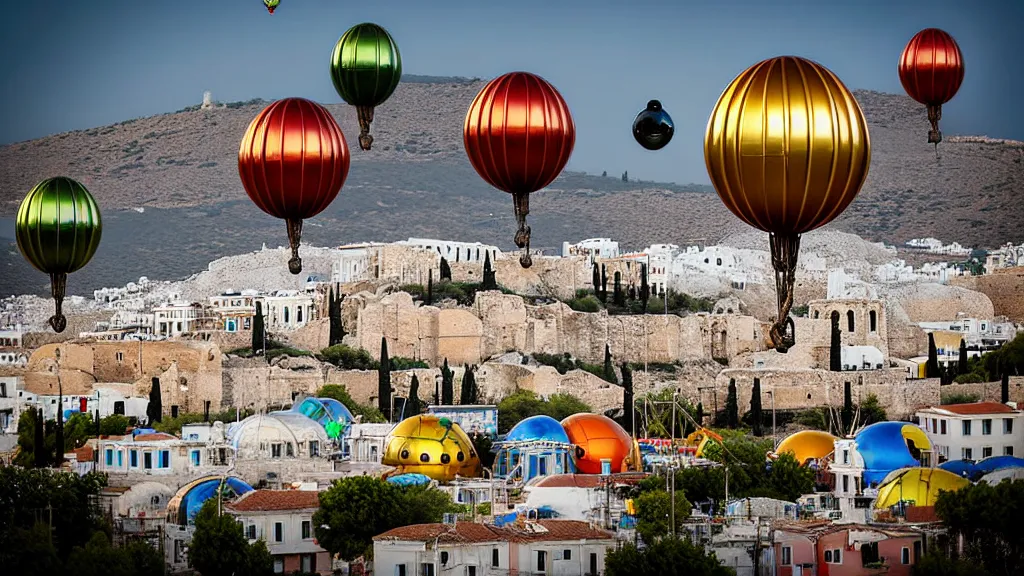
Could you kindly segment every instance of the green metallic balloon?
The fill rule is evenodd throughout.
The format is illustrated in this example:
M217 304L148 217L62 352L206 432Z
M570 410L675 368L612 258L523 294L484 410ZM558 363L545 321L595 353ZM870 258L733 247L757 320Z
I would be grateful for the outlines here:
M279 4L280 0L264 0L264 4L270 14L273 14L274 11Z
M100 212L95 200L81 183L66 177L57 177L44 180L35 186L24 199L17 214L15 229L17 244L24 258L37 269L50 275L52 295L56 303L56 313L48 321L56 332L62 332L66 326L66 320L61 311L65 291L67 274L77 271L88 263L98 248L102 233L102 226Z
M373 109L383 103L393 93L401 78L402 70L400 52L391 35L381 26L371 23L361 23L351 28L340 37L332 53L330 67L331 78L338 94L345 102L357 108L361 131L359 139L362 150L370 150L373 138L369 134L369 126L373 119Z

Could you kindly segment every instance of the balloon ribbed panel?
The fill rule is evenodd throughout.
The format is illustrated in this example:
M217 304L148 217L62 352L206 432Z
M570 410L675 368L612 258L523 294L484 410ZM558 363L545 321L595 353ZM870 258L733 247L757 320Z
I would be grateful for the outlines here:
M247 194L258 207L269 215L285 219L308 219L323 211L335 198L344 184L350 164L350 155L343 133L329 112L319 104L300 98L288 98L271 103L251 122L241 142L239 153L239 175Z
M15 233L18 246L25 259L39 271L51 274L67 274L78 270L89 262L99 246L102 234L102 223L99 209L94 199L84 186L70 177L48 178L36 185L26 196L19 208L16 219Z
M920 103L927 105L941 105L952 99L960 88L965 74L964 62L961 50L955 40L947 33L938 29L930 28L921 31L912 38L901 55L898 67L898 71L901 82L908 95Z
M531 193L548 185L558 176L570 158L575 143L575 127L568 106L554 87L539 76L523 72L513 72L492 80L478 94L469 108L464 125L464 145L471 164L482 178L494 187L509 193Z
M755 64L737 77L723 93L709 119L705 140L705 162L713 184L726 207L746 223L764 231L782 234L801 234L824 225L836 217L852 202L866 178L870 162L870 146L868 130L862 111L851 93L833 73L819 64L798 57L778 57Z

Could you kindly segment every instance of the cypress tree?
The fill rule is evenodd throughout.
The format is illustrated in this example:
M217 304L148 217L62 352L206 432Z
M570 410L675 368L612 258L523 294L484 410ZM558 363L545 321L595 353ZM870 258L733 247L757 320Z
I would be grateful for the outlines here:
M852 432L852 428L854 411L852 401L852 390L850 382L845 382L844 387L844 401L841 413L841 419L843 428L842 433L844 436Z
M759 378L754 378L750 407L751 407L752 427L753 435L759 437L763 435L762 428L762 413L761 390Z
M621 367L622 373L623 401L623 428L630 434L634 434L635 410L634 394L633 385L632 372L628 364L624 362Z
M439 380L435 379L435 389L433 397L433 404L436 406L440 405L440 387Z
M1002 374L1001 381L1001 403L1005 404L1005 403L1009 402L1009 371L1004 370Z
M648 280L647 264L641 264L641 275L640 296L643 312L646 313L650 291Z
M618 270L614 274L614 286L613 288L614 292L613 296L615 304L619 306L625 306L625 300L621 285L621 274Z
M698 402L696 410L696 415L695 419L699 425L703 426L703 421L705 413L704 412L704 408L702 402Z
M48 457L45 444L45 435L42 409L35 409L33 448L34 464L36 468L42 468L47 467L49 458Z
M431 306L432 302L433 279L432 268L428 272L428 280L426 298L426 304Z
M726 411L726 423L728 428L733 429L737 428L739 423L737 393L735 379L730 379L728 389L725 409Z
M454 381L453 383L454 373L450 370L447 359L445 357L442 368L441 397L441 405L454 405Z
M841 359L841 335L839 323L839 314L834 312L831 316L831 329L830 352L830 371L838 372L842 370Z
M63 418L62 393L59 397L59 403L57 413L57 424L55 432L54 461L54 466L59 468L63 464L64 447Z
M602 263L601 270L601 290L600 297L603 303L607 303L607 297L607 273L606 265Z
M378 410L390 420L391 416L390 412L391 392L390 365L386 338L382 335L380 358L378 370Z
M610 350L610 346L606 343L603 371L603 379L612 384L618 384L618 380L615 374L612 362L612 356Z
M483 276L481 286L481 290L496 290L497 288L496 275L493 269L490 257L490 251L485 251L485 259L483 267Z
M252 323L252 335L251 348L254 356L263 351L265 340L265 331L264 320L262 310L262 303L258 300L255 305L255 314Z
M406 412L405 416L408 417L419 415L423 411L421 402L419 398L419 381L417 375L413 374L410 385L408 396L406 403Z
M440 281L444 281L446 280L451 281L452 275L449 263L444 257L441 257L440 264Z
M958 374L962 375L967 373L968 369L968 359L967 348L965 339L961 339L959 351L958 368Z
M600 297L601 291L601 286L600 273L599 268L597 262L594 262L592 269L592 280L593 288L595 296Z
M159 378L153 376L151 386L151 390L149 396L149 403L146 410L148 425L151 426L155 423L162 421L162 399Z
M460 397L460 404L465 405L476 405L478 390L475 382L474 367L471 365L466 368L461 384Z
M329 342L329 346L333 346L341 343L345 334L341 315L341 305L343 296L332 288L329 293L329 323L330 327Z
M934 338L934 333L929 333L928 337L929 341L928 358L926 365L926 378L934 378L941 377L941 373L937 357L937 350Z

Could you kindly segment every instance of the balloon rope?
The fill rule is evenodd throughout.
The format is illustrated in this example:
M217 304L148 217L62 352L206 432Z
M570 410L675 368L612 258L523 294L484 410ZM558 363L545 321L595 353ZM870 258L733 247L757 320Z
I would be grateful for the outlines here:
M941 142L942 136L939 127L939 122L941 118L941 105L927 105L928 119L932 128L929 132L928 137L928 142L936 145Z
M792 344L795 337L794 333L789 334L787 339L786 329L789 322L789 314L793 303L795 276L800 240L800 235L783 235L771 233L769 237L773 267L775 271L778 303L778 315L770 330L770 335L774 348L780 352L785 353Z
M531 231L530 227L526 223L526 218L529 213L529 193L513 193L514 207L515 214L518 225L518 229L515 235L514 240L516 246L523 249L520 259L520 263L523 268L529 268L532 264L532 259L529 252L530 235Z
M374 107L370 106L357 106L358 121L360 128L359 142L362 150L370 150L374 138L370 134L370 126L374 117Z
M66 329L67 323L66 318L62 312L62 305L66 290L67 275L64 273L54 273L50 274L51 284L51 293L55 303L55 314L48 319L48 322L55 332L60 333Z
M292 256L288 263L289 271L293 274L298 275L302 270L302 264L299 255L299 248L301 237L302 223L302 219L286 219L288 238L292 253Z

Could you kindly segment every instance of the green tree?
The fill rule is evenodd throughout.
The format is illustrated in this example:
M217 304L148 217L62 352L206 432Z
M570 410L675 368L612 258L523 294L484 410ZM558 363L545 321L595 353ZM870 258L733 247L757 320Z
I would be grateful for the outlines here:
M946 527L951 538L963 538L964 547L963 558L980 565L991 574L1024 574L1024 525L1019 521L1024 515L1024 480L1005 480L994 486L984 483L969 485L956 491L940 492L935 504L935 511Z
M976 563L963 559L952 559L946 556L940 551L933 549L918 559L912 569L913 576L989 576L989 573Z
M433 276L432 269L428 269L428 280L426 297L425 304L430 305L432 304L433 296Z
M622 425L626 431L632 435L634 432L634 425L636 418L636 412L633 385L632 371L627 363L624 362L621 367L622 377L623 399L623 406Z
M146 409L147 417L147 424L151 426L161 421L162 417L162 398L161 394L160 381L158 377L153 377L149 397L149 402Z
M851 382L844 382L844 397L843 406L841 411L842 435L844 435L852 432L852 428L854 415L854 410L852 400Z
M767 477L767 481L762 484L760 490L770 496L784 500L794 502L801 496L812 492L814 487L814 472L811 468L802 466L796 460L791 453L787 452L778 457L771 465L771 469Z
M888 421L888 417L885 410L880 404L878 398L875 394L871 393L865 399L859 406L860 414L860 425L865 426L878 422Z
M388 356L387 342L386 337L382 336L381 340L380 357L378 371L378 410L389 419L391 418L391 408L390 404L392 396L390 366Z
M270 576L274 573L273 568L274 559L269 550L265 541L261 539L248 546L246 553L245 562L241 569L235 572L235 576Z
M736 388L735 379L730 379L728 386L725 410L726 414L726 421L728 428L733 429L737 428L739 424L737 390Z
M478 403L478 388L475 379L474 373L475 367L471 365L466 368L461 384L460 397L460 404L465 405L473 405Z
M204 503L195 519L195 529L189 549L188 558L190 567L194 568L204 576L231 576L238 573L240 568L246 569L249 565L251 546L245 538L242 527L232 516L225 514L218 515L218 503L216 498L211 498Z
M928 359L926 365L926 378L939 378L942 374L938 363L937 354L937 350L934 337L934 333L928 333Z
M482 290L497 290L498 288L496 280L496 274L493 269L490 257L490 251L485 251L485 259L483 267L482 282L480 288Z
M559 421L575 413L592 412L592 408L581 400L569 394L553 394L546 402L530 390L519 390L501 400L498 405L498 427L499 433L505 434L516 424L526 418L536 415L547 415Z
M441 391L441 405L454 405L454 373L449 367L447 359L445 357L441 371L442 376Z
M830 371L838 372L842 370L841 355L841 334L839 322L839 316L838 312L833 312L830 317L831 325L830 354Z
M252 322L252 328L251 349L254 356L259 354L264 349L266 341L266 333L264 324L264 320L261 301L255 302L255 313Z
M598 264L595 260L592 267L592 281L594 293L596 296L600 297L601 291L601 277Z
M372 538L395 527L416 524L438 522L442 519L444 513L453 511L454 507L446 493L428 486L400 487L369 476L355 476L335 480L327 491L320 494L320 508L314 513L313 522L317 539L321 547L345 560L354 560L360 556L372 554Z
M6 574L29 576L49 576L61 573L62 567L57 551L52 542L52 533L48 525L44 522L37 522L29 528L15 527L5 532L6 536L0 549L0 561Z
M625 295L621 283L621 272L615 271L613 279L613 300L616 305L621 306L625 306Z
M100 424L100 435L124 435L130 423L130 422L126 416L119 414L111 414L101 419Z
M668 491L661 489L643 492L634 502L636 509L636 530L645 543L652 543L670 533L672 509L672 498ZM685 520L689 517L692 506L685 496L684 492L677 489L675 493L675 533L679 533L685 524Z
M382 423L387 421L383 415L376 407L361 404L353 400L345 387L341 385L333 384L328 384L321 387L317 393L318 397L332 398L342 403L356 417L361 417L362 423Z
M647 265L642 263L641 268L640 298L642 303L642 313L647 314L648 301L650 296L650 288L648 282L648 274Z
M493 442L491 438L485 434L475 433L471 436L471 440L483 467L490 469L495 458L494 452L492 452Z
M164 572L164 561L158 551L147 543L135 541L124 548L113 548L107 535L101 531L95 531L85 545L73 548L67 563L68 570L76 576L162 576Z
M608 296L607 285L608 281L607 274L607 269L605 264L601 264L601 287L600 298L603 303L607 303L607 294Z
M606 343L603 368L603 379L608 382L614 384L618 384L618 380L614 370L614 367L612 361L612 357L609 344Z
M752 434L759 437L763 435L762 430L763 416L762 412L761 391L760 382L759 378L754 378L750 405L752 422Z
M321 360L335 365L341 368L351 370L375 370L379 368L379 363L373 359L367 351L363 349L355 349L345 345L339 344L322 349L319 356Z
M963 375L968 373L968 358L966 340L961 338L960 344L957 370L959 375Z
M452 274L450 266L447 260L443 257L441 257L440 262L440 281L452 281Z
M714 553L707 553L703 547L691 544L688 540L681 538L663 538L639 550L636 545L629 543L618 549L609 550L605 559L605 576L735 576L736 572L731 568L722 565Z
M414 373L411 380L408 396L405 406L405 418L418 415L423 412L423 405L419 397L419 381L417 375Z
M339 291L332 287L329 291L328 297L329 301L328 307L329 313L329 346L335 346L342 342L345 335L342 317L342 302L344 297Z

